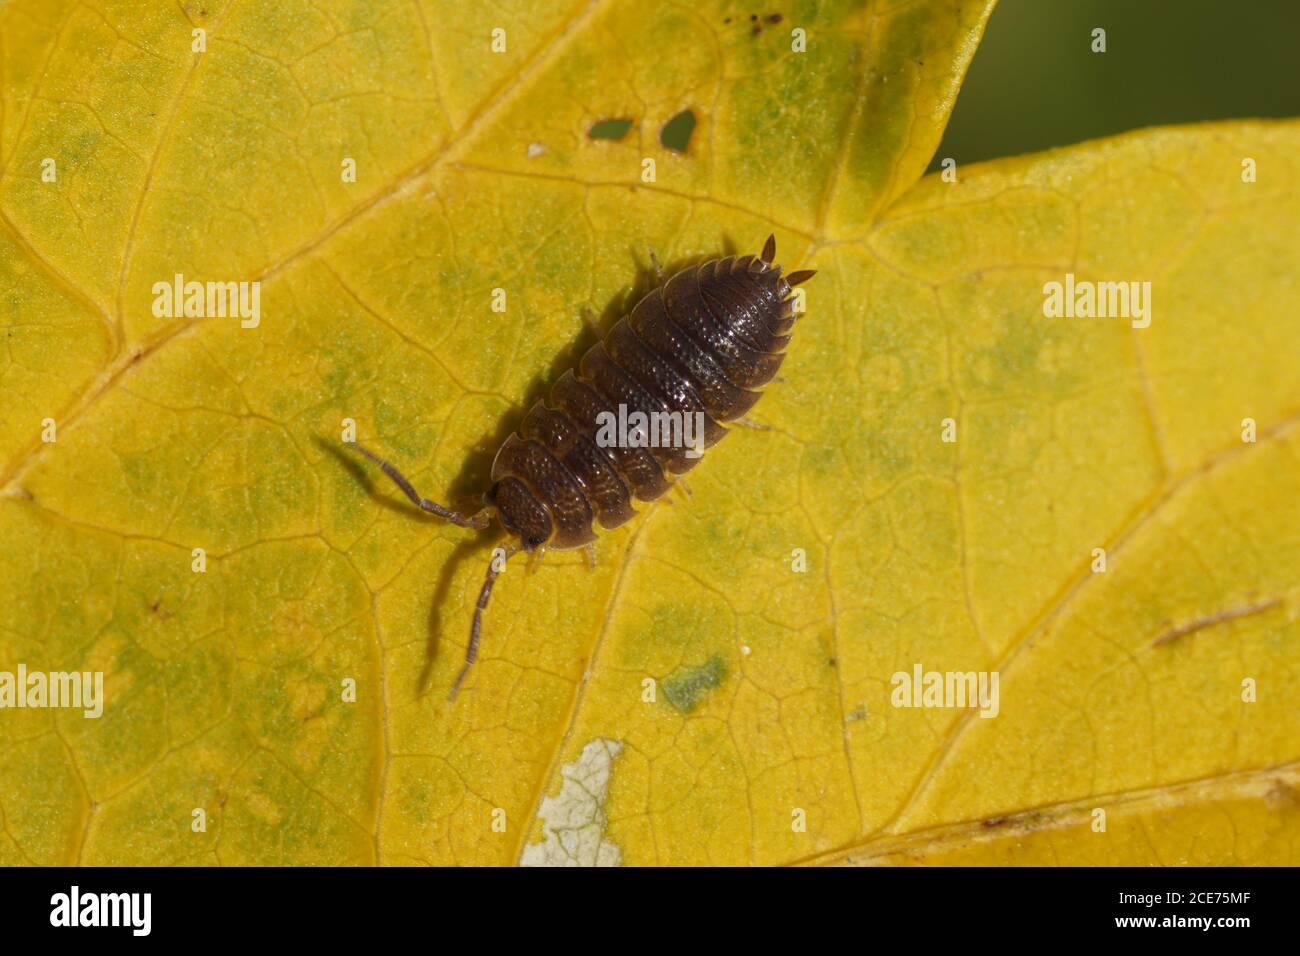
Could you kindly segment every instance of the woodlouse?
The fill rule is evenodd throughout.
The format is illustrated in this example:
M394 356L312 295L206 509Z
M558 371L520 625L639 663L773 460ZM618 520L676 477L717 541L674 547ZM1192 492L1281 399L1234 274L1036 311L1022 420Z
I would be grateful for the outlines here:
M494 516L518 542L506 549L506 558L516 553L589 547L596 537L592 523L610 531L634 517L633 501L655 501L699 461L700 449L714 445L726 434L725 422L741 422L781 366L795 318L791 289L816 273L808 269L785 276L775 262L775 236L769 236L760 255L730 256L680 270L666 280L652 254L658 283L581 358L577 370L568 370L553 385L546 400L535 403L496 454L482 510L472 514L461 513L422 497L392 464L358 444L358 450L377 464L417 507L463 527L486 529ZM634 441L611 443L602 428L619 415L621 405L625 421L634 414L692 416L703 425L702 438L693 448L675 442L649 448ZM483 618L500 568L491 560L476 604L465 660L449 694L453 699L477 657Z

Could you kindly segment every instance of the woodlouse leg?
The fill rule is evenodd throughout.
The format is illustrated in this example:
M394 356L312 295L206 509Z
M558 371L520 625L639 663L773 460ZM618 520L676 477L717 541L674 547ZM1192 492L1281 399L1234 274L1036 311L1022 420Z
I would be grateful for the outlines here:
M480 591L474 613L469 640L463 665L452 687L448 698L449 702L454 701L463 682L476 660L481 636L483 616L489 603L494 584L500 572L495 558L489 562L484 582ZM505 550L505 561L518 551L518 546L513 546ZM505 569L503 561L500 569Z
M747 418L742 418L735 419L728 423L737 425L755 430L764 431L771 431L773 427Z
M532 553L528 565L527 574L532 575L537 569L543 561L546 550L545 546L538 546Z
M467 515L447 508L419 495L411 484L392 464L359 444L354 445L362 454L380 467L401 489L412 503L423 510L443 518L461 527L480 529L488 527L491 517L491 509L485 508L472 515Z
M655 275L658 284L661 285L665 282L665 274L661 263L654 249L650 247L649 253L652 269Z
M592 332L594 332L598 337L603 338L602 331L600 327L598 317L593 309L589 306L583 306L582 311L582 315L584 322Z
M588 543L584 549L588 571L595 570L597 564L596 547L594 543Z
M683 497L688 499L693 495L687 483L684 478L677 477L674 482L674 487L678 488Z

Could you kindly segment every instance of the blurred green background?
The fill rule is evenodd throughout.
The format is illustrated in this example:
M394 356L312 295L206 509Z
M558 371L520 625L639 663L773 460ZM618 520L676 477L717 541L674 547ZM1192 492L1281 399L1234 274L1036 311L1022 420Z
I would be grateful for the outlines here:
M988 24L931 170L945 157L954 157L959 165L1084 141L1147 126L1220 119L1300 116L1300 0L1000 0ZM1105 28L1107 53L1091 52L1094 27Z

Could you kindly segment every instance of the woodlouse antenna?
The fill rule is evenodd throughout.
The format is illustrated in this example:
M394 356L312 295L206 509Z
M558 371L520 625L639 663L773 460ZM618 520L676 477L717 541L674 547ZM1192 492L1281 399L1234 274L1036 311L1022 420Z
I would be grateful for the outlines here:
M473 618L469 640L463 665L452 687L448 697L449 702L454 701L463 682L476 660L481 637L482 619L489 602L494 584L506 561L520 550L519 546L512 545L504 550L504 555L501 560L501 569L498 568L495 554L489 563L484 582L479 594Z
M774 234L770 234L763 248L760 258L766 263L770 265L775 261L776 247L776 242Z
M472 515L468 515L452 510L419 495L410 482L391 463L359 444L353 444L367 458L372 461L399 486L411 502L421 509L445 519L459 526L481 530L487 528L491 519L491 508L485 508Z

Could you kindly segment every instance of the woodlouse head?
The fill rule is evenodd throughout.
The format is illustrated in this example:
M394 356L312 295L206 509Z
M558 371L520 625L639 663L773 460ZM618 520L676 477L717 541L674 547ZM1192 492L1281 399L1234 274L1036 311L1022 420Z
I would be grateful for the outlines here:
M516 478L506 478L493 484L483 497L486 505L496 508L498 520L506 531L519 537L522 549L527 552L533 551L551 539L553 527L550 517L535 495Z

